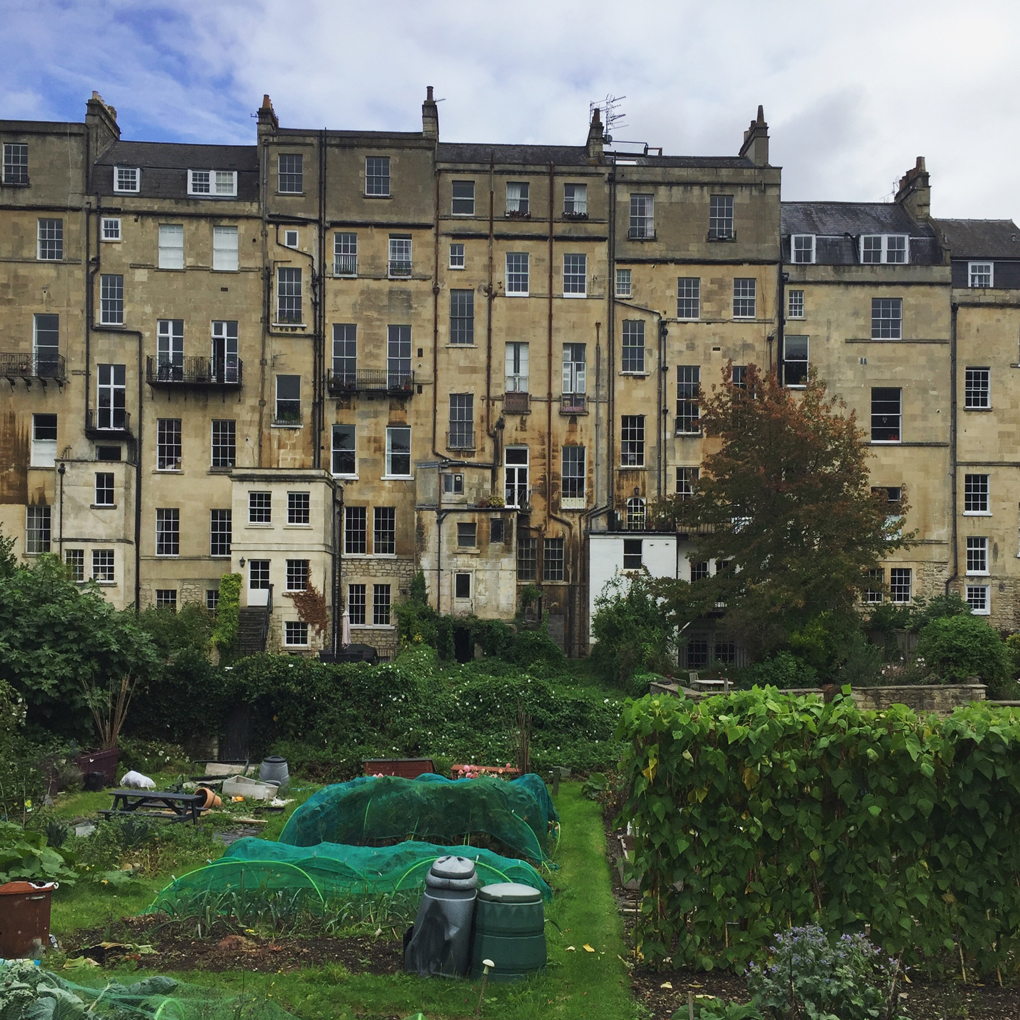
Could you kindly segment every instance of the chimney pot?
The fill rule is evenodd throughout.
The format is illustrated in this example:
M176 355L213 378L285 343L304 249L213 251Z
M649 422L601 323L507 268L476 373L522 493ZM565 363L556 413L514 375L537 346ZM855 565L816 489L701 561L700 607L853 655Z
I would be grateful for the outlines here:
M434 101L434 95L433 86L429 85L431 86L427 86L427 101Z

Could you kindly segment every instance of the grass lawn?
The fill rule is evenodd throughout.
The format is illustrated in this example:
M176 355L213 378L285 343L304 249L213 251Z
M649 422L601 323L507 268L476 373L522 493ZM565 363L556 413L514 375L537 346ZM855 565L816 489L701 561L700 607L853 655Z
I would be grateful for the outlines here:
M548 972L519 984L487 985L482 1015L507 1020L554 1018L594 1020L637 1020L639 1009L630 995L628 975L622 960L624 949L621 923L612 894L602 822L598 806L582 797L579 784L562 784L556 805L562 820L562 835L555 857L561 867L550 875L556 894L547 911ZM468 981L427 980L401 974L382 976L352 973L338 964L283 974L186 972L172 974L179 979L232 992L244 991L269 998L305 1020L375 1020L422 1011L431 1020L458 1020L474 1015L481 983ZM128 893L77 889L54 905L54 930L101 925L105 920L145 908L162 880ZM136 981L143 973L127 969L117 972L117 980ZM77 970L73 979L95 983L100 975Z

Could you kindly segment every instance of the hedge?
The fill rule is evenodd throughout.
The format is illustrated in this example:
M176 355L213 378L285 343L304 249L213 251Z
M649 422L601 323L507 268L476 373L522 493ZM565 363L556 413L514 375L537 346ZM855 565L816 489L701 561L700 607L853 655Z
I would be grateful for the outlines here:
M1015 834L1020 807L1020 712L975 703L944 719L917 716L903 705L880 712L857 711L847 689L827 705L816 695L783 696L773 688L756 689L700 702L653 695L625 704L617 735L629 745L623 768L627 792L622 818L636 828L635 871L641 877L642 903L636 931L641 950L650 960L681 966L742 968L779 928L816 922L830 932L854 932L870 924L872 940L913 966L958 951L977 961L976 972L992 972L1020 951L1020 842Z

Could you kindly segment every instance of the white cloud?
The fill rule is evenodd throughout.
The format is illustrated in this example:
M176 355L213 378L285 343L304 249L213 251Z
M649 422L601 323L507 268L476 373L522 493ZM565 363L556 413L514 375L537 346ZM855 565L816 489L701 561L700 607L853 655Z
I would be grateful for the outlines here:
M255 136L251 114L268 91L284 126L417 130L425 85L437 87L443 137L454 140L582 143L589 102L610 92L624 96L627 127L616 133L679 153L735 154L759 102L771 124L773 161L784 165L784 196L791 199L877 200L889 194L895 179L922 153L932 174L935 214L1008 217L1019 213L1017 120L1019 8L1005 0L967 4L931 0L925 6L876 0L821 4L814 0L700 0L634 0L630 3L519 0L513 5L443 0L368 5L330 0L227 0L199 5L121 0L9 2L5 5L5 61L0 70L8 117L79 120L93 87L117 108L126 137L249 143Z

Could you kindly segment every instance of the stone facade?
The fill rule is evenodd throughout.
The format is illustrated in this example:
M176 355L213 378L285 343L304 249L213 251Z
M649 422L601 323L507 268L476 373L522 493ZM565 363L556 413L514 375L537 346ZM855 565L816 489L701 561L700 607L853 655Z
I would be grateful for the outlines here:
M391 655L397 645L391 612L419 568L440 611L510 619L525 585L536 584L552 632L571 655L586 651L592 599L589 537L623 531L641 541L647 503L693 483L707 450L698 426L698 398L732 366L772 366L795 388L814 367L869 431L874 479L907 514L919 543L883 564L884 596L904 600L958 590L1002 629L1017 626L1019 474L1012 453L1020 298L1020 245L1012 223L934 220L923 160L908 172L893 203L783 203L761 109L733 156L693 157L607 151L598 111L574 145L488 145L440 141L437 106L428 90L419 132L373 132L282 128L267 96L259 109L256 144L194 146L121 140L115 110L94 94L82 125L0 121L0 380L0 524L22 558L53 550L119 606L214 602L221 574L243 573L242 605L273 604L272 647L311 654L330 640L303 623L286 590L311 579L332 614L354 604L356 637Z

